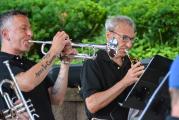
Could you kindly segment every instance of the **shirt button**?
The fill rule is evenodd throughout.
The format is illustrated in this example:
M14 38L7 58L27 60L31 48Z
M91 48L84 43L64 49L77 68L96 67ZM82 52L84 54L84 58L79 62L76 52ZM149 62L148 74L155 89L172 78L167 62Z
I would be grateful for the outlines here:
M20 57L16 57L17 61L19 58Z
M23 65L23 63L19 63L22 65Z
M120 69L120 67L117 67L117 69Z

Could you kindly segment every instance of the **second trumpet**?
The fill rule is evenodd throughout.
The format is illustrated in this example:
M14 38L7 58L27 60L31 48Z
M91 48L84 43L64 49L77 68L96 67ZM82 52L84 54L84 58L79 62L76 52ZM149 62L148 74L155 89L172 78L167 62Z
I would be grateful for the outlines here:
M92 53L91 55L89 54L79 53L75 55L65 56L67 57L71 57L77 59L95 59L96 57L96 53L97 49L103 49L107 51L109 56L112 57L114 57L116 55L118 48L118 43L116 39L113 39L109 41L106 45L90 44L73 43L71 43L72 47L76 47L85 48L92 49ZM33 43L42 44L41 47L41 51L43 55L44 53L44 55L48 53L46 52L45 51L45 46L48 44L52 44L52 41L35 41L31 40L28 42Z

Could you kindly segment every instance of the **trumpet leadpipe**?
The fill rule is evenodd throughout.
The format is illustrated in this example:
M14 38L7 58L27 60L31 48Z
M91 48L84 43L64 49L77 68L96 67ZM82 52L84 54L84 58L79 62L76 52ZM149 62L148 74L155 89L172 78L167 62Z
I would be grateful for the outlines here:
M125 50L126 54L129 59L131 63L132 64L133 64L131 59L129 55L129 52L126 48Z
M102 49L106 49L106 45L101 45L93 44L89 44L75 43L71 43L71 46L74 47L80 47L84 48L82 47L87 48L93 48ZM52 41L37 41L29 40L30 43L45 44L52 44Z
M84 44L78 43L80 44L74 43L70 44L74 47L80 47L84 48L82 47L87 48L91 48L102 49L106 49L106 45L102 45L92 44Z
M95 54L97 49L107 50L105 51L107 51L110 58L112 58L117 54L118 48L118 43L116 39L114 39L110 40L107 44L103 45L95 44L91 44L75 43L71 43L72 48L73 47L86 48L92 49L93 53L93 55L92 56L88 54L81 54L64 56L62 57L67 57L79 59L95 59L96 57L96 55ZM50 44L52 44L52 41L37 41L29 40L30 44L31 43L43 44L41 46L41 51L43 55L44 53L44 55L48 53L46 52L45 51L45 45Z
M39 41L29 40L30 44L31 43L44 44L52 44L52 41Z

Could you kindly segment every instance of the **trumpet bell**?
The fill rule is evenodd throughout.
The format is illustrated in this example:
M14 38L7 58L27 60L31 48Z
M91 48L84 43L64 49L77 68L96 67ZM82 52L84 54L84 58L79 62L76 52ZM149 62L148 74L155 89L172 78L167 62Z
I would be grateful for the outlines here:
M110 58L111 58L115 57L119 48L118 47L118 43L117 39L113 38L112 39L111 38L107 44L107 48L106 46L107 50L107 52Z

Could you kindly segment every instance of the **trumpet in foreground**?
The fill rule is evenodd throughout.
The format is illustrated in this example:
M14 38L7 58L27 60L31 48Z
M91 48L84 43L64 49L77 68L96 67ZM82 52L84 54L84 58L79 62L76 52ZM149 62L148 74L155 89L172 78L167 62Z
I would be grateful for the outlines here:
M4 79L0 84L0 93L4 99L8 108L9 109L4 110L0 113L3 120L4 119L17 119L17 114L19 114L23 112L27 112L29 116L29 120L35 120L35 117L39 117L38 115L34 113L35 111L34 107L33 109L33 104L32 104L30 99L26 101L25 100L20 89L18 85L15 77L10 67L9 61L8 60L3 62L6 66L8 69L8 70L10 73L12 80ZM13 99L11 99L9 94L5 91L3 91L3 85L9 85L9 86L14 92L17 98L17 99L21 101L22 102L18 104L14 104Z

